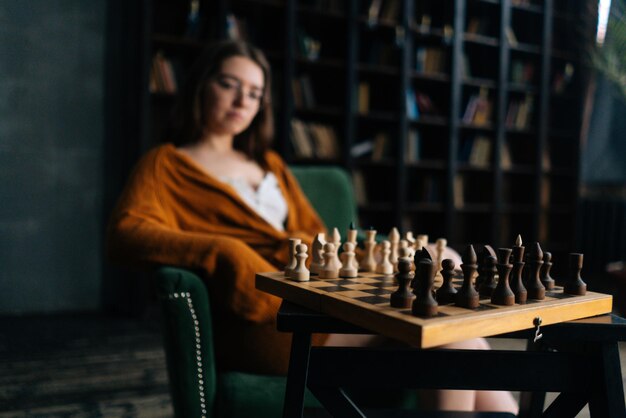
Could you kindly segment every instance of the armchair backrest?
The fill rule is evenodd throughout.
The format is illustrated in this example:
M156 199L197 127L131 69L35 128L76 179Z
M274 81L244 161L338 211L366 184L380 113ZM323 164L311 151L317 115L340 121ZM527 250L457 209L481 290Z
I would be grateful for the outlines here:
M358 226L356 203L351 180L346 171L338 167L326 166L291 166L290 168L310 202L317 211L329 230L336 226L341 231L345 230L352 221Z

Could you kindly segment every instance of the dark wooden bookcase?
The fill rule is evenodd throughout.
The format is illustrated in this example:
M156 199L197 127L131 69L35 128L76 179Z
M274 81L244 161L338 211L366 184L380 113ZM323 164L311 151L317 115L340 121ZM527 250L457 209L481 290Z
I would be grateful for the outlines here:
M145 0L145 60L141 145L148 147L163 139L163 123L175 94L150 91L150 73L156 53L168 58L178 83L207 40L241 35L266 51L273 68L273 102L276 118L276 148L290 164L338 164L353 173L359 198L360 227L373 226L384 233L394 226L435 237L447 237L449 245L460 248L469 243L488 243L496 247L512 245L519 232L527 243L538 239L546 249L561 257L573 248L579 177L579 154L586 82L585 47L593 33L586 29L587 1L543 0L382 0L377 10L378 0L235 0L174 2L162 0ZM197 23L189 19L191 8L197 9Z

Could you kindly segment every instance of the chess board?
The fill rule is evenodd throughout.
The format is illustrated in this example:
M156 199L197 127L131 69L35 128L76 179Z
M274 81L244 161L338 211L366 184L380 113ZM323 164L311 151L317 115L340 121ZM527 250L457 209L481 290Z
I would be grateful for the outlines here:
M588 291L583 297L564 294L561 287L556 286L554 290L547 291L545 300L528 300L527 304L508 306L492 305L489 298L481 297L480 306L474 309L461 308L452 304L439 306L437 316L427 318L414 316L410 309L390 307L390 296L398 287L394 277L370 273L361 273L355 278L320 279L313 275L309 282L297 282L286 278L282 272L256 274L256 288L303 306L421 348L428 348L476 337L485 337L532 328L534 319L540 316L543 326L612 312L612 296ZM458 288L462 279L455 279ZM435 289L439 286L440 280L436 280Z

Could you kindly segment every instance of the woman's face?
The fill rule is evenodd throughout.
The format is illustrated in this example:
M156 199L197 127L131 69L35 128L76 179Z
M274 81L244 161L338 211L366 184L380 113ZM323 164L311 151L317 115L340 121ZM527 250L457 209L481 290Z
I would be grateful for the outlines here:
M264 83L264 76L262 68L249 58L241 56L235 56L224 60L217 75L210 80L206 98L207 102L207 127L210 132L222 135L236 135L244 131L250 124L258 112L263 99Z

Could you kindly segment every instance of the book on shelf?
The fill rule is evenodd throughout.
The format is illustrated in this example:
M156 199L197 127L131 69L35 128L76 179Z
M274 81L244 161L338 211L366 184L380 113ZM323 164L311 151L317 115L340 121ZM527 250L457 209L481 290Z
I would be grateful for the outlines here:
M368 9L368 23L371 25L375 24L378 20L380 15L383 0L371 0Z
M232 13L228 13L226 16L226 34L228 39L233 40L239 40L248 41L248 33L246 21Z
M368 203L368 199L367 194L365 177L361 170L356 169L352 171L352 180L355 198L357 205L364 205Z
M516 99L512 99L509 103L505 120L505 126L510 129L529 129L534 106L534 96L531 94L526 94L524 100Z
M414 129L410 129L407 136L405 158L405 162L409 163L414 162L418 162L421 157L421 153L420 134L418 130Z
M397 21L399 15L401 3L400 0L386 0L383 5L383 7L381 11L380 16L382 20L391 21Z
M481 167L485 168L490 165L492 145L492 141L487 137L479 135L473 138L472 144L468 160L469 164L476 167Z
M553 93L558 94L562 94L570 84L572 80L574 73L574 68L573 64L568 62L564 65L563 69L557 70L553 77L552 84L552 89Z
M416 51L416 71L428 74L436 74L445 72L446 55L446 51L438 47L418 47Z
M393 45L390 44L377 39L372 42L367 50L365 60L368 64L377 65L392 65L394 60L394 54L396 54L396 51Z
M464 123L482 126L490 123L493 105L488 95L488 90L482 86L478 95L472 95L469 100L462 119Z
M388 154L389 141L389 137L387 133L383 132L378 132L375 136L373 140L373 148L371 157L372 161L379 161L386 157Z
M405 100L406 114L409 119L417 120L419 118L420 114L415 95L415 91L410 87L405 91Z
M312 141L306 124L300 120L294 118L291 122L291 139L294 151L296 157L301 158L310 158L314 157L314 153Z
M187 24L185 32L185 36L192 37L196 37L200 35L201 31L201 25L200 4L200 0L189 0L189 12L187 16Z
M439 180L436 176L430 175L425 175L422 180L422 192L420 197L422 202L429 203L437 203L442 201L442 193L441 184Z
M516 83L524 84L533 82L535 71L535 67L534 63L518 59L511 60L511 82Z
M164 56L163 51L157 51L152 60L152 63L150 71L149 84L149 91L153 93L166 93L173 94L178 91L178 86L176 74L171 60Z
M472 74L470 62L468 54L464 51L462 55L461 65L461 69L460 73L462 78L467 79L472 77Z
M519 44L517 37L512 27L508 26L505 30L505 35L507 40L510 47L516 48Z
M357 159L365 156L372 153L374 148L374 139L368 139L357 143L351 146L350 152L351 157Z
M316 107L317 104L312 83L311 78L308 74L302 74L292 80L292 90L295 107L301 109L310 109Z
M358 105L357 110L358 108L358 113L363 114L367 114L369 111L370 91L370 87L369 83L365 82L360 82L358 88L358 99L357 103Z
M470 34L475 34L486 35L488 26L488 22L486 18L474 16L469 18L466 29L466 32Z
M551 182L548 178L544 177L541 181L540 204L541 208L546 209L548 209L550 206L551 186Z

